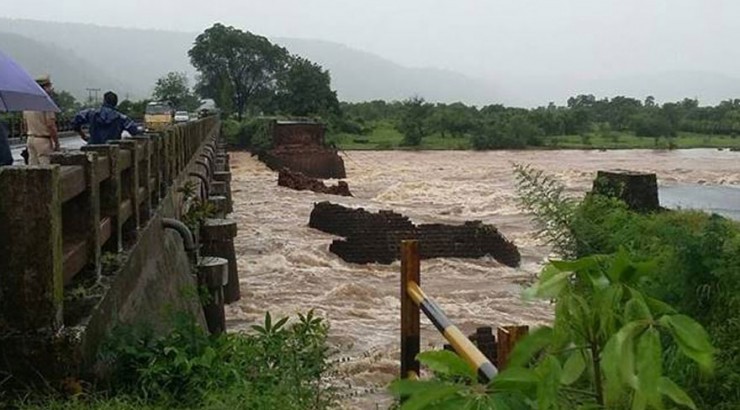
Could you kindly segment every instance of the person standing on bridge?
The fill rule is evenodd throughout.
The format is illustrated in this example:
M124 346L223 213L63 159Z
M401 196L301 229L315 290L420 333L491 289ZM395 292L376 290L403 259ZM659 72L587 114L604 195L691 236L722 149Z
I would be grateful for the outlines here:
M0 166L12 165L14 161L12 156L12 152L10 148L8 137L8 132L3 121L0 121Z
M109 91L104 94L104 101L102 105L99 109L86 109L76 114L72 124L74 129L80 136L83 140L88 141L88 144L106 144L112 140L119 140L123 131L127 131L130 135L137 135L141 133L138 127L130 118L116 110L118 99L117 95L113 91ZM82 129L83 125L88 125L90 136L88 137Z
M56 115L54 112L30 111L23 111L23 122L27 136L27 148L29 155L29 165L49 164L49 154L59 149L59 145L56 121ZM36 79L36 81L48 95L53 91L52 84L49 75Z

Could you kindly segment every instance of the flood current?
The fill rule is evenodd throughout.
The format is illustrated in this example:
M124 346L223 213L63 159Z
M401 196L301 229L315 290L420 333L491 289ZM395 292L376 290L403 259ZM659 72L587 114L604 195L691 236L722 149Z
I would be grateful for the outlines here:
M239 231L236 241L242 300L226 308L230 331L248 330L250 325L262 321L265 310L278 317L313 310L331 323L330 340L336 365L330 381L346 395L341 404L346 408L387 408L391 400L382 387L398 375L400 308L400 263L359 265L348 263L328 251L334 236L307 227L313 203L326 200L352 207L362 207L371 211L387 209L409 216L413 222L458 224L471 219L494 225L520 248L523 264L516 269L503 266L490 257L478 259L441 258L421 261L421 285L464 333L472 333L476 327L521 324L536 326L550 322L553 308L546 302L524 302L520 296L521 288L530 282L550 255L550 249L537 239L531 217L517 207L512 163L530 164L548 172L564 183L571 194L580 196L589 189L597 170L620 169L658 173L659 184L679 206L688 194L675 191L686 186L720 186L735 196L740 182L740 153L714 150L686 150L670 151L628 150L624 151L511 151L479 152L466 151L422 152L385 151L381 152L351 151L343 155L353 199L277 187L277 175L247 153L232 153L234 215ZM422 350L441 346L444 342L432 325L422 316Z

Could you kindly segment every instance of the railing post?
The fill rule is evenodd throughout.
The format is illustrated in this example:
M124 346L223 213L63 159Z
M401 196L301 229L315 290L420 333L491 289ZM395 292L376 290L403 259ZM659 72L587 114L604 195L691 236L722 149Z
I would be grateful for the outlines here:
M0 332L9 329L20 331L28 331L46 329L58 330L62 324L63 283L62 213L60 173L60 167L56 165L35 167L0 167Z
M420 351L420 310L408 293L406 285L410 282L414 282L420 285L420 262L418 240L403 240L401 244L401 360L400 378L404 378L418 376L420 369L420 365L416 357Z
M82 166L84 173L86 190L78 197L68 202L63 205L63 240L80 240L84 238L86 242L88 266L93 268L96 276L100 273L101 263L100 220L100 193L98 177L96 173L97 167L97 153L93 152L86 153L58 153L50 156L51 163L66 166ZM65 283L78 272L69 272L65 270Z
M139 185L143 190L143 198L139 198L141 202L139 210L140 214L140 221L143 226L151 217L153 206L153 189L154 179L152 165L152 158L153 144L149 137L142 136L132 138L137 144L141 151L141 154L138 159L139 163Z
M106 157L109 169L109 177L101 181L99 189L100 206L100 218L108 220L105 226L106 231L110 232L109 238L101 244L104 251L116 253L121 251L123 247L122 233L123 227L123 221L121 215L121 170L119 160L120 147L112 145L87 145L82 147L82 152L95 152L99 154L99 157Z

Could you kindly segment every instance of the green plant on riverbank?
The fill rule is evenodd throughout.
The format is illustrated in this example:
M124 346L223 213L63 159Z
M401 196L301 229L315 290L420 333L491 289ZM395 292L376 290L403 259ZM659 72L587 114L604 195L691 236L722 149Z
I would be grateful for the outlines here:
M325 409L334 404L334 392L322 383L321 377L328 370L326 341L328 325L310 312L289 324L286 317L274 322L267 312L263 325L253 326L254 334L229 333L218 336L207 335L190 317L178 316L173 331L164 337L155 338L147 331L126 329L113 336L106 355L107 361L113 364L113 372L109 388L96 393L78 395L68 400L28 400L17 407L24 409L170 409L252 409L256 408L295 409Z
M408 399L401 408L534 408L539 409L602 408L663 409L666 401L688 408L696 408L694 402L663 370L664 350L671 345L706 371L712 368L714 351L703 328L691 318L678 314L669 306L638 290L654 269L654 262L633 262L625 251L613 255L595 255L572 261L553 261L544 268L536 285L526 291L529 296L555 300L555 320L552 327L541 327L518 344L509 360L508 367L486 386L477 384L475 372L452 353L432 352L420 355L420 360L444 376L441 380L396 382L392 390Z
M565 237L571 254L575 257L616 252L622 248L636 261L656 261L656 267L640 287L646 294L670 304L680 311L698 320L707 330L713 343L718 349L714 378L697 371L673 349L666 350L666 372L689 392L701 408L732 409L740 406L740 344L736 336L740 333L740 228L737 222L699 212L678 211L641 214L629 211L622 201L589 194L581 203L571 202L545 195L538 196L540 191L562 191L563 187L550 177L550 184L520 184L521 195L533 205L526 208L549 223L542 224L547 237ZM553 209L564 209L560 213L568 216L568 223L554 224L557 220L547 213ZM529 181L539 174L530 169Z

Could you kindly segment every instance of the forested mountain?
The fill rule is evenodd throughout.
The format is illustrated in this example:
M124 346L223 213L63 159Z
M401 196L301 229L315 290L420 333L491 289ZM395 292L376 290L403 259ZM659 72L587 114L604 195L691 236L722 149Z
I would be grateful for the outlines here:
M93 88L125 90L131 89L127 82L115 78L109 74L108 70L98 67L75 51L58 47L48 43L41 42L22 36L0 31L0 49L15 59L33 76L50 74L57 90L69 90L77 99L84 100L89 95L85 88Z
M570 78L552 77L520 78L513 72L510 77L479 79L449 70L406 67L377 55L327 41L275 37L272 41L285 47L291 52L305 57L329 70L340 100L354 102L378 99L401 100L417 95L431 102L462 102L479 106L498 103L523 106L544 106L551 101L563 105L568 97L580 94L593 94L599 97L629 96L642 99L652 94L658 102L681 100L685 97L698 99L701 104L716 104L722 100L740 97L740 80L717 72L675 70L610 77L591 77L575 68ZM155 80L172 71L185 72L194 83L195 72L186 55L198 33L116 28L74 23L62 23L0 18L0 48L9 53L35 74L49 71L56 79L58 88L68 89L78 98L87 98L86 87L115 88L122 95L130 94L131 98L142 98L150 96ZM250 27L238 27L246 31Z
M156 79L171 71L185 72L194 80L195 73L186 54L198 33L173 32L105 27L85 24L46 22L0 18L0 32L9 32L35 40L36 45L27 41L21 46L6 45L9 41L0 42L0 46L24 64L29 64L29 70L36 71L33 61L45 60L48 68L60 60L60 67L50 72L65 69L59 76L58 86L74 89L74 94L79 97L78 89L84 90L85 86L80 87L78 82L69 82L65 79L75 76L76 70L67 71L66 59L56 53L49 55L48 49L56 49L68 56L71 49L84 66L96 65L102 78L115 79L126 86L120 93L128 93L137 98L148 97ZM499 92L486 82L449 71L424 68L407 68L373 54L353 49L337 43L313 40L279 38L272 41L285 47L291 52L310 59L329 70L340 99L350 101L360 101L376 99L404 99L418 94L430 101L462 101L475 104L482 104L501 100ZM101 81L103 87L114 83Z

